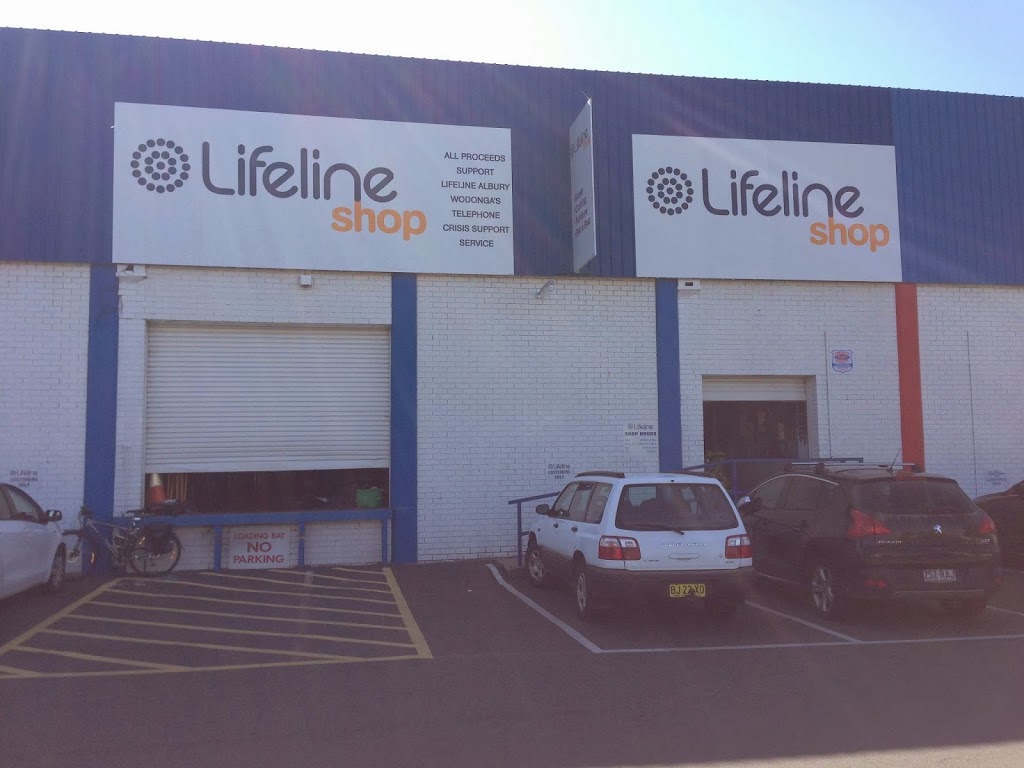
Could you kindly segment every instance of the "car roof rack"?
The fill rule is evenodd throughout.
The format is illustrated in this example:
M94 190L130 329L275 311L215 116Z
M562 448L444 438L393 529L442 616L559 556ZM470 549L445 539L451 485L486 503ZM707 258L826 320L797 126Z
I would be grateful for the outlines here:
M838 458L825 458L811 459L789 462L784 471L790 472L796 469L809 469L813 470L815 474L822 475L828 468L845 468L851 465L856 465L856 467L864 466L864 461L862 457L840 457Z
M853 458L849 459L825 459L790 462L784 470L788 472L798 468L813 469L815 474L822 475L829 469L884 469L892 473L896 471L915 473L923 472L919 465L913 462L867 463L861 458Z
M614 471L586 471L577 473L575 477L600 476L617 478L621 479L625 478L625 473Z

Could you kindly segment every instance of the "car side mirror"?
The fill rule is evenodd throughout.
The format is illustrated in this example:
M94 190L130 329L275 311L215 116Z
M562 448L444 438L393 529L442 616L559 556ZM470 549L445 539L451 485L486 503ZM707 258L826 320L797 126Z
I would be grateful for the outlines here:
M748 496L744 496L739 501L737 506L740 513L743 514L750 514L758 511L761 507L761 503L760 499L753 499Z
M546 504L541 504L536 507L536 513L540 515L550 516L551 512L550 505Z
M54 509L49 509L51 510L46 510L46 518L48 522L60 522L63 518L62 511Z

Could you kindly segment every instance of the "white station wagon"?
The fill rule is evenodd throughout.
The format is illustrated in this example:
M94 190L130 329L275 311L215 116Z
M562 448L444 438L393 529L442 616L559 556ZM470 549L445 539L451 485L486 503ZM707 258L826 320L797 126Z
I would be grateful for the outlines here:
M701 600L713 615L728 616L743 604L752 572L751 544L738 512L718 479L685 473L633 474L614 472L582 472L569 482L552 506L543 503L536 508L537 517L528 530L527 569L532 584L545 587L554 579L571 581L575 588L577 614L586 621L596 610L617 599L649 596L672 602L679 600Z
M61 512L54 510L44 511L27 493L12 485L0 484L0 599L40 585L45 585L48 591L55 592L60 588L65 576L65 549L60 528L57 524L61 519Z

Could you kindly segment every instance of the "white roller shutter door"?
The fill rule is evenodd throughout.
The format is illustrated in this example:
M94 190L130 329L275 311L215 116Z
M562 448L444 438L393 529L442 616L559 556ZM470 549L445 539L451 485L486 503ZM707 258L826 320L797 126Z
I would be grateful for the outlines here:
M807 401L807 381L805 377L772 376L758 377L730 377L704 376L703 381L703 401L743 401L747 402L770 401Z
M152 323L148 326L145 427L145 472L211 472L301 470L388 467L390 454L390 330L386 327L261 326L256 325Z

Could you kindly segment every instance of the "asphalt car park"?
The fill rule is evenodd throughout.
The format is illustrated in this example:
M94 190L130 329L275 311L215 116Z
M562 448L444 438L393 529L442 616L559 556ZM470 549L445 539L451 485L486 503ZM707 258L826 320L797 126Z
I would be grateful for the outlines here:
M389 569L335 567L302 571L200 572L159 579L121 578L110 580L0 645L0 679L66 676L115 676L137 674L172 673L429 658L430 652Z
M635 606L591 623L578 622L570 590L536 590L517 569L478 561L381 568L220 574L184 573L162 579L71 582L59 596L30 592L0 603L0 663L16 671L0 679L4 768L42 768L100 761L109 766L247 765L513 766L528 758L534 766L669 765L862 766L1015 765L1024 754L1019 698L1024 675L1017 661L1024 642L1024 574L1012 572L991 606L971 623L959 624L928 606L870 608L839 622L813 622L804 596L759 586L733 618L720 622L696 604ZM370 624L369 618L337 618L335 609L353 607L393 615L389 631L312 623L317 620ZM373 581L353 585L381 593L310 588L351 585L325 576ZM403 647L347 643L344 639L384 639ZM388 601L389 605L329 599L346 595ZM174 646L109 638L164 639ZM57 652L12 653L29 646ZM70 654L104 656L103 662Z
M571 589L563 583L551 589L535 589L521 569L512 568L503 573L495 569L495 578L525 604L593 653L635 653L772 649L846 645L948 642L994 639L1024 640L1024 571L1006 570L1004 585L978 617L964 618L949 614L933 602L913 599L856 605L843 621L822 620L815 614L803 589L756 581L743 608L725 621L709 615L697 599L674 604L668 601L611 604L596 620L585 622L577 618Z
M757 581L742 609L729 618L710 616L698 600L638 602L615 604L591 621L579 620L569 586L536 589L523 570L506 560L504 564L454 563L403 569L368 567L234 573L195 572L160 579L118 578L99 584L69 582L63 604L56 596L30 593L5 601L4 621L0 626L0 679L113 676L327 665L507 654L708 652L811 649L853 645L935 643L992 640L1024 640L1024 571L1006 569L1004 585L984 612L971 620L951 615L932 603L912 600L857 606L843 622L818 619L802 590Z

